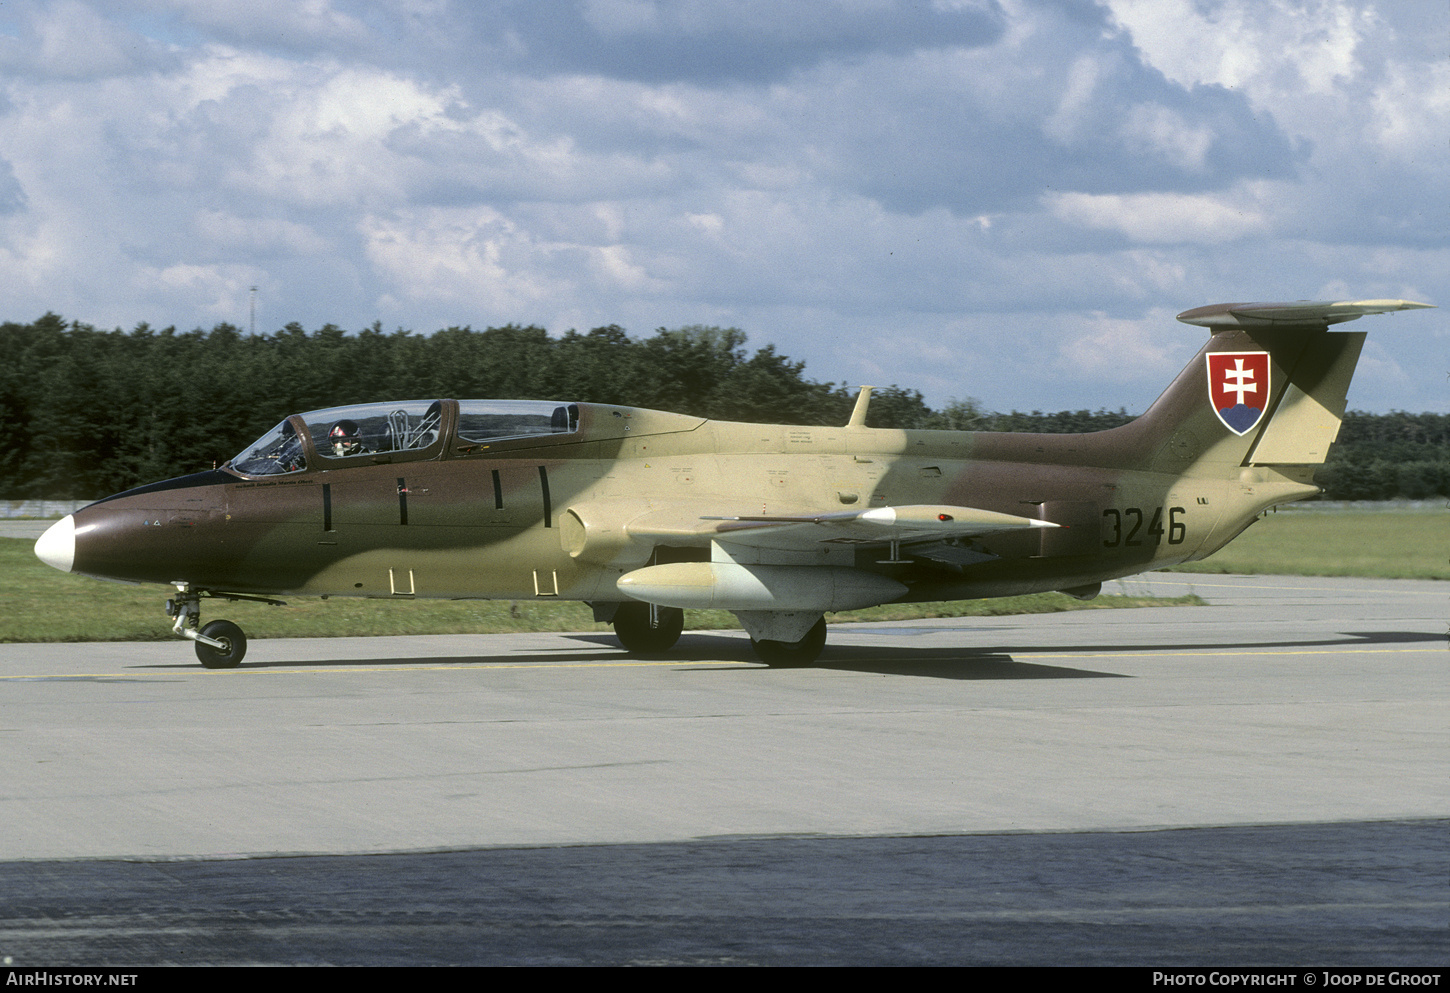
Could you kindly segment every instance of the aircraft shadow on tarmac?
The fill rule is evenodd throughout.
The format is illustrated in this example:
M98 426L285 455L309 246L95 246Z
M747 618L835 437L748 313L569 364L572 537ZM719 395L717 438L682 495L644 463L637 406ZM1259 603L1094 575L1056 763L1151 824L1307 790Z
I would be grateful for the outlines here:
M1048 678L1132 678L1126 674L1015 660L1011 651L1093 655L1105 653L1206 651L1285 650L1434 642L1444 640L1444 633L1391 631L1387 632L1348 632L1317 639L1238 641L1187 643L1005 646L983 647L928 647L829 645L820 658L808 665L788 668L830 670L964 680L995 680ZM581 657L578 653L551 652L466 656L428 656L367 659L287 660L244 663L239 671L276 668L309 669L415 666L423 667L593 664L604 665L635 660L620 650L612 634L576 634L570 639L617 651ZM641 661L685 667L695 663L754 663L746 670L736 668L728 671L770 671L779 669L756 661L741 637L698 632L686 634L668 655ZM194 663L141 666L136 668L163 670L192 670Z
M751 667L751 671L769 671L782 669L827 670L965 680L994 680L1040 678L1124 678L1121 674L1017 661L999 648L945 647L917 648L829 645L817 660L804 666L775 667L761 663ZM685 635L668 659L679 662L732 660L746 650L745 661L757 662L741 638L702 634ZM581 635L576 639L610 646L613 642L609 636Z
M491 666L505 667L565 665L607 665L636 662L722 672L770 672L784 669L829 670L953 679L990 680L1041 678L1130 678L1122 674L1019 661L997 648L913 648L858 646L830 646L821 658L806 666L774 667L758 662L742 638L705 634L686 635L665 657L639 658L618 650L618 644L611 635L575 635L573 639L616 650L605 654L589 654L549 652L467 656L428 656L361 659L285 660L245 663L231 672L273 669L379 668L405 666L437 668ZM195 670L194 663L139 666L135 668L153 670Z

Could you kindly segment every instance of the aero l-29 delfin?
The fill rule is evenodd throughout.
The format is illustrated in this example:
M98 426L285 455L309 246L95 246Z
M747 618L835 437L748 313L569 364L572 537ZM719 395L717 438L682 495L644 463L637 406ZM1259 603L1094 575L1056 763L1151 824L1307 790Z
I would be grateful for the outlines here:
M631 653L663 654L681 635L684 608L720 608L735 613L763 661L783 665L808 663L824 649L826 613L891 602L958 600L1054 591L1090 599L1106 580L1209 556L1272 505L1316 495L1311 476L1337 434L1364 334L1327 331L1328 326L1366 315L1430 306L1398 300L1214 305L1184 312L1178 319L1210 329L1208 342L1143 416L1114 429L1071 436L866 428L869 388L863 388L848 424L836 428L734 423L606 404L452 399L374 403L294 414L221 468L135 488L89 505L53 525L36 543L36 555L58 569L114 580L175 586L167 612L207 668L236 667L246 651L245 634L231 621L199 622L203 597L274 601L275 596L586 600Z

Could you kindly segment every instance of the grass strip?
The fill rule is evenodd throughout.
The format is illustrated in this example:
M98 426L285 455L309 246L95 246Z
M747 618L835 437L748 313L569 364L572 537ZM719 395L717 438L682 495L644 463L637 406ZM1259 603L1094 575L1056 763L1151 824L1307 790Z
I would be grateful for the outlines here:
M1450 510L1362 511L1317 511L1286 508L1263 516L1224 548L1203 561L1176 566L1171 571L1195 573L1342 576L1378 578L1450 579Z

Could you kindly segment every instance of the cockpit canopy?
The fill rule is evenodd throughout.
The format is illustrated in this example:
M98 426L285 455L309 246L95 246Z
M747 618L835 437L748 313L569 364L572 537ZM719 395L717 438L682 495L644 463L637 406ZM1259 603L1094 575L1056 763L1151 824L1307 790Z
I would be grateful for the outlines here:
M304 471L311 463L320 468L339 467L349 460L369 457L378 462L396 454L428 459L444 449L445 433L464 446L485 446L518 439L575 434L579 429L579 410L576 404L544 401L506 400L420 400L372 403L329 408L291 416L227 463L231 470L246 475L272 475Z

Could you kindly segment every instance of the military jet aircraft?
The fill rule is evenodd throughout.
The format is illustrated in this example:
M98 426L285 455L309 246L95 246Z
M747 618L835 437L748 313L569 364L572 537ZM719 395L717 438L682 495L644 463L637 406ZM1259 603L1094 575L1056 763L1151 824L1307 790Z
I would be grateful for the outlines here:
M665 654L681 635L684 608L716 608L734 612L762 660L776 665L809 664L826 644L825 613L891 602L956 600L1054 591L1091 599L1104 581L1207 556L1241 533L1267 507L1317 494L1312 475L1337 433L1365 334L1326 329L1364 315L1431 306L1399 300L1368 301L1225 304L1185 311L1178 319L1210 329L1203 348L1143 416L1111 431L1066 435L875 429L864 426L871 392L863 387L848 424L834 427L734 423L614 405L547 401L439 399L354 405L291 415L221 468L147 485L100 500L53 524L36 543L36 555L55 568L101 578L176 587L166 611L207 668L237 667L246 652L246 635L228 620L200 624L202 598L275 601L276 596L586 600L633 654Z

